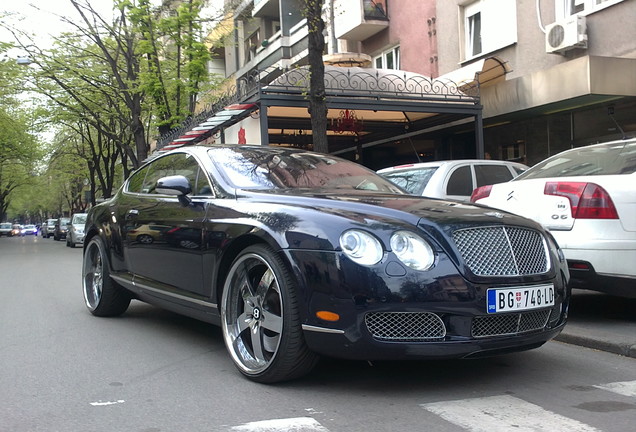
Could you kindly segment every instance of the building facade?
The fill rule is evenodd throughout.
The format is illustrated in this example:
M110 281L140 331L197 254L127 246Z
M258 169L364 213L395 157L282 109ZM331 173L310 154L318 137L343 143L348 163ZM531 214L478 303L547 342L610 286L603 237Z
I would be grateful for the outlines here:
M608 140L636 135L636 0L438 0L436 9L438 37L437 45L440 74L462 81L480 81L483 110L485 151L494 158L518 160L531 165L562 150ZM492 80L480 79L481 73L495 76ZM486 66L487 62L498 65L492 68Z
M399 98L389 106L387 93L368 93L365 100L343 97L330 105L330 152L359 161L374 169L402 163L432 160L489 157L523 162L530 165L568 148L636 135L636 0L325 0L326 41L325 64L369 77L367 84L378 87L405 87L414 76L419 90L430 77L430 86L453 82L465 94L473 96L466 111L454 102L452 113L431 99L454 90L443 89L439 95L417 90L401 109ZM281 82L283 71L307 65L307 24L302 14L304 0L245 0L232 3L232 27L220 59L226 75L240 82L256 75L260 83ZM254 142L311 147L311 130L303 97L277 104L294 84L286 80L283 90L264 100L246 100L254 107L250 117L235 118L214 135L219 142ZM344 95L359 83L349 78L337 94ZM343 124L350 124L350 129L337 130Z

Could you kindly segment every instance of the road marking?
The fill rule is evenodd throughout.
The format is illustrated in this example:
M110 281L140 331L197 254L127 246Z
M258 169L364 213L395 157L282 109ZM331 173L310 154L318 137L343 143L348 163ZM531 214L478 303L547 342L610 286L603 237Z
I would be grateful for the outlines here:
M277 419L252 422L237 426L232 427L230 431L253 432L329 432L329 430L325 428L318 422L314 419L310 417L299 417L297 418Z
M598 429L577 421L557 414L517 398L510 396L498 396L423 404L420 406L454 424L473 432L508 432L512 430L516 432L555 431L564 432L600 432Z
M602 385L595 385L594 387L612 392L626 396L636 397L636 381L626 381L622 382L618 382L610 383Z
M100 401L96 402L91 402L90 405L95 406L107 406L111 405L122 404L126 402L123 400L118 400L116 401L108 401L104 402Z

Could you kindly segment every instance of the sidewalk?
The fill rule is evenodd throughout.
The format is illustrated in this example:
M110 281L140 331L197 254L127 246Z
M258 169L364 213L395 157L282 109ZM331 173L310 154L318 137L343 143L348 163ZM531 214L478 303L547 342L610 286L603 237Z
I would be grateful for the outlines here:
M573 344L626 356L636 358L636 299L628 299L610 296L590 291L574 289L570 309L569 321L561 334L555 340L566 343Z

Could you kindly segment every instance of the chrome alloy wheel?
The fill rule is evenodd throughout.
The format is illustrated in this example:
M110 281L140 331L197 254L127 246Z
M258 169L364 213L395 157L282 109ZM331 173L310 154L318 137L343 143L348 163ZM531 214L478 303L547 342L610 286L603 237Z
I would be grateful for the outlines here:
M99 305L101 300L103 289L103 275L104 269L101 250L100 249L100 243L96 242L92 242L89 246L85 254L83 268L83 288L85 301L87 306L91 311L96 309Z
M227 277L222 300L222 326L226 345L236 365L247 375L256 375L266 371L277 356L283 330L283 301L280 282L271 266L264 257L256 253L249 253L241 256L232 266Z

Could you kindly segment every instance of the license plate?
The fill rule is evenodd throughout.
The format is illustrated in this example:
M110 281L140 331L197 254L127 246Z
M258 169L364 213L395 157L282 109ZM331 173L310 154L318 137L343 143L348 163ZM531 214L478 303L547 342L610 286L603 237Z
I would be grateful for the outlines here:
M488 289L487 294L487 313L493 313L506 312L527 310L553 306L555 299L554 287L551 283L546 285L539 285L524 287L520 287L497 289Z

